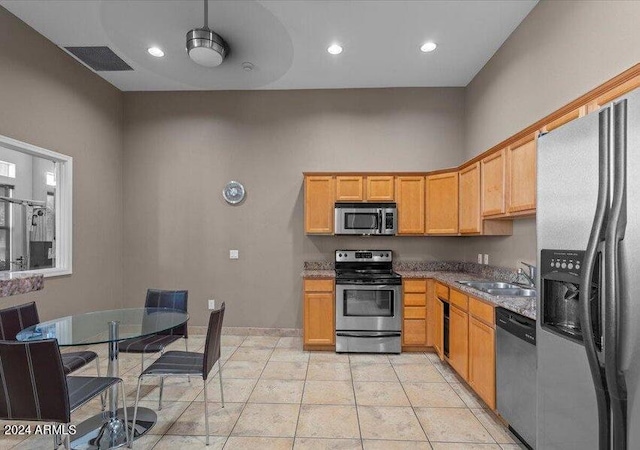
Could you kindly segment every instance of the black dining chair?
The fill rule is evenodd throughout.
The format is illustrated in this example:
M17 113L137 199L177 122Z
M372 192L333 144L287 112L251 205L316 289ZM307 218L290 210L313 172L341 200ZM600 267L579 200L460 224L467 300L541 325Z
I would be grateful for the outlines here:
M120 384L124 413L126 422L126 405L124 384L120 378L104 377L86 377L66 376L65 369L56 339L26 342L10 341L0 341L0 419L51 422L69 425L71 421L71 413L116 384ZM63 441L66 448L70 450L70 433L65 433ZM58 444L58 437L54 436L55 448ZM127 431L126 441L130 445L129 435Z
M132 436L135 431L141 383L143 377L161 377L162 381L165 377L176 376L201 376L204 383L204 395L206 438L206 444L209 445L209 428L207 398L207 377L217 360L218 361L221 402L224 409L224 399L220 359L221 349L221 332L225 309L224 301L219 309L211 312L209 320L204 353L195 352L169 351L165 353L140 374L138 381L133 421ZM159 407L161 410L162 398L162 383L159 398Z
M186 323L175 328L149 336L124 340L119 343L119 352L130 353L141 353L141 360L142 372L144 369L144 358L145 354L158 353L164 353L166 346L184 337L185 346L185 350L188 351L188 329ZM187 312L188 296L188 290L177 290L173 291L165 290L148 289L145 302L145 308L169 308Z
M36 304L33 302L0 310L0 340L16 340L17 333L26 328L37 324L40 322ZM65 374L69 374L87 365L92 361L96 362L97 375L100 376L100 365L98 355L92 351L77 351L62 354L62 360Z

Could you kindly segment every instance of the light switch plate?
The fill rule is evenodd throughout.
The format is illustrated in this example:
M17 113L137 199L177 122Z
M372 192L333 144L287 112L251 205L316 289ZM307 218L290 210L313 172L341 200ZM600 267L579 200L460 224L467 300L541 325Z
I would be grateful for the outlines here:
M229 253L229 258L232 259L239 259L239 251L237 250L230 250Z
M477 256L477 262L478 264L482 264L483 262L483 256L480 252Z
M215 300L213 299L209 299L208 302L208 309L210 310L214 310L215 308Z
M489 256L488 254L484 254L484 264L487 265L489 264Z

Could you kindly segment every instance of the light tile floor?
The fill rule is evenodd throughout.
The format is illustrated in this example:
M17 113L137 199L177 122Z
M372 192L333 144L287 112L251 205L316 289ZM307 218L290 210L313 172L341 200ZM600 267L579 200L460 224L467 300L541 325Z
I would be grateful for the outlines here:
M147 436L135 442L134 449L218 449L373 450L474 449L493 450L525 448L485 406L453 371L433 354L409 353L398 355L348 355L325 352L303 352L301 338L248 336L222 336L222 355L225 408L221 407L216 365L209 379L209 399L211 446L205 447L203 380L165 379L163 409L158 412L159 421ZM140 356L121 354L121 376L126 384L128 405L133 405L137 380L140 369ZM0 436L0 449L51 449L52 442L49 436L17 437ZM142 405L157 410L159 388L155 379L143 382L141 391ZM97 401L92 401L71 416L76 423L100 411ZM188 348L193 351L203 351L204 336L191 336ZM106 346L94 346L102 359L102 373L106 373ZM95 375L95 368L91 366L76 375ZM184 350L184 342L176 342L169 349Z

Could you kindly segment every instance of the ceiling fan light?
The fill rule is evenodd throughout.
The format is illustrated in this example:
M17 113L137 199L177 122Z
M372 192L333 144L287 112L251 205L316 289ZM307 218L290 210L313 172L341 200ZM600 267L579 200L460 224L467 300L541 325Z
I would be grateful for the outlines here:
M197 28L189 31L186 36L186 49L190 58L199 65L206 67L217 67L223 62L228 53L228 46L222 37L208 28Z

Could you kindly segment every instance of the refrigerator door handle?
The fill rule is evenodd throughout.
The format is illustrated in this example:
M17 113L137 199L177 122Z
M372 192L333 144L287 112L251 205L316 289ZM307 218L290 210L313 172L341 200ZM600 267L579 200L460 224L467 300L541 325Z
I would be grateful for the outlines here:
M604 328L605 368L606 379L610 395L613 438L613 449L626 449L627 427L626 418L627 408L626 387L624 377L619 367L620 355L620 326L621 294L619 262L620 258L620 241L624 239L626 224L626 186L627 134L626 123L627 101L623 100L614 104L613 173L613 186L611 211L606 231L605 252L605 279L606 299L604 312L606 328Z
M595 389L598 410L599 430L599 449L608 449L611 436L609 416L610 405L604 365L598 356L594 333L593 321L591 305L591 289L594 272L601 269L597 266L598 256L602 249L605 238L605 225L607 221L609 202L609 154L611 127L611 108L605 108L599 115L599 157L598 194L595 213L590 236L583 261L583 268L581 273L579 294L580 318L586 352ZM595 301L601 302L602 308L602 297L598 291ZM603 289L601 278L598 289Z

